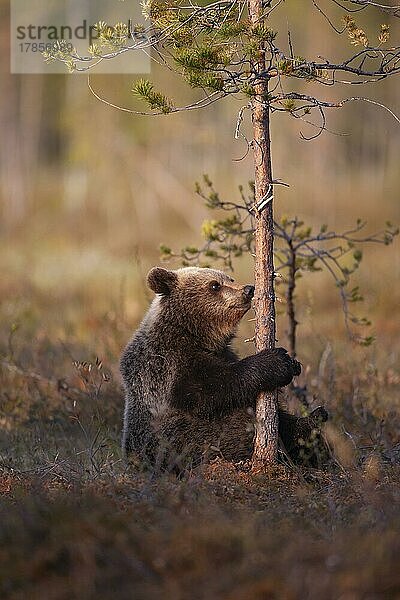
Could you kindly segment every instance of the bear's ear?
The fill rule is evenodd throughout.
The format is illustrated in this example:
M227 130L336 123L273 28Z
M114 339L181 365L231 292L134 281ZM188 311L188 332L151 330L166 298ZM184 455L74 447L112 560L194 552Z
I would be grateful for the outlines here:
M169 295L176 285L178 278L176 274L172 271L159 267L154 267L149 271L147 278L147 283L150 289L156 293L164 295Z

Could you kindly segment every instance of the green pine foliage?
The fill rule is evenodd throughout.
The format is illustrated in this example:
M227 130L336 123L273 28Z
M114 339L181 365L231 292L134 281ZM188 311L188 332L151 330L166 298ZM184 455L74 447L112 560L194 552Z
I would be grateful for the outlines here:
M163 94L154 90L153 84L149 80L143 79L139 79L134 85L132 89L133 93L145 101L152 110L160 110L162 113L167 114L169 113L174 109L172 101Z

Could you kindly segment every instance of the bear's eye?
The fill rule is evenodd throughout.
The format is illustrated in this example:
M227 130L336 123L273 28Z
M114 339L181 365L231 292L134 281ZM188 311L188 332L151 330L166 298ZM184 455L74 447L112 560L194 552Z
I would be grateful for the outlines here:
M215 281L210 284L210 286L211 290L215 292L219 291L221 287L221 284L219 282Z

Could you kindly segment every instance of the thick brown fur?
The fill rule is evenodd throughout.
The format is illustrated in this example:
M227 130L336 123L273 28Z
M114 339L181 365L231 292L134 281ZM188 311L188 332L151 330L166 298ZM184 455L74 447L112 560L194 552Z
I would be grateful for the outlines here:
M127 455L133 452L143 458L166 468L198 463L217 455L233 461L247 460L251 456L254 433L253 417L257 395L263 391L270 391L288 385L294 376L300 374L300 363L290 358L285 349L266 350L240 360L230 347L239 321L249 309L254 290L253 286L236 285L232 279L220 271L212 269L188 268L172 271L156 267L148 273L148 285L157 295L139 328L123 353L121 360L121 371L126 392L123 443L123 450ZM287 452L294 461L302 458L304 448L321 421L326 420L325 409L319 409L307 417L299 418L279 410L279 433Z

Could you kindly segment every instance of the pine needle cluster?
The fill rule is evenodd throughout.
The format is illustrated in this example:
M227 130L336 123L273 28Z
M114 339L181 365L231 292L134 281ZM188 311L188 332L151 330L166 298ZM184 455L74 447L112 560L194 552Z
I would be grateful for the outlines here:
M160 110L162 113L167 114L173 109L173 104L171 100L165 95L160 92L155 91L152 83L148 80L144 79L140 79L133 85L132 92L147 103L152 110Z

